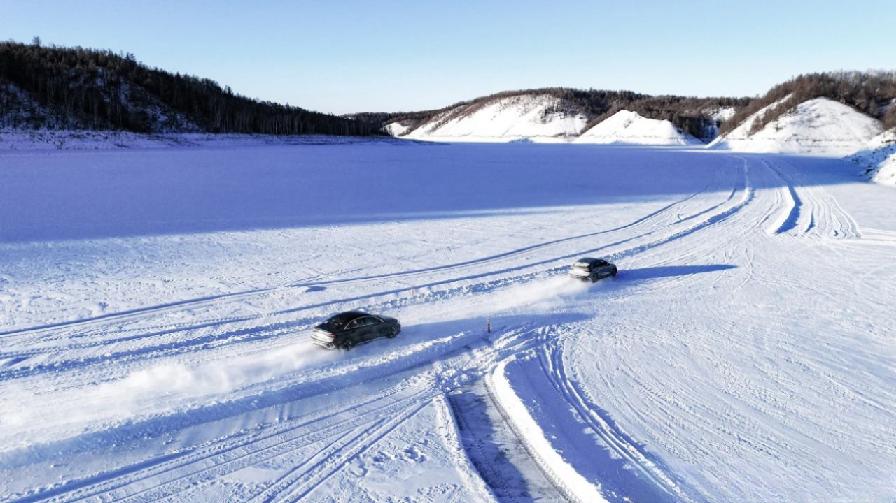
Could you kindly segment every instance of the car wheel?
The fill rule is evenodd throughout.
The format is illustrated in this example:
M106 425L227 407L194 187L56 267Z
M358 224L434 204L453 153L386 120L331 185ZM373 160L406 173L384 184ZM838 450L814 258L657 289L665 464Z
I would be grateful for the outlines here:
M399 332L400 331L396 328L391 328L389 332L388 332L386 336L389 338L393 338L397 336Z

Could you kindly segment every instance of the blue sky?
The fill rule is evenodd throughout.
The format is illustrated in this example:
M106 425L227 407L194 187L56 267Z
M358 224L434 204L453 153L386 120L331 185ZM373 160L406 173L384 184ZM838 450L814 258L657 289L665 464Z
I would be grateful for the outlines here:
M390 111L434 108L500 90L549 86L589 87L693 95L757 95L776 83L802 72L844 69L895 69L896 61L896 12L891 1L878 1L636 2L359 1L259 2L216 1L0 0L0 39L30 41L35 34L47 43L127 51L149 65L211 78L247 96L296 105L325 112Z

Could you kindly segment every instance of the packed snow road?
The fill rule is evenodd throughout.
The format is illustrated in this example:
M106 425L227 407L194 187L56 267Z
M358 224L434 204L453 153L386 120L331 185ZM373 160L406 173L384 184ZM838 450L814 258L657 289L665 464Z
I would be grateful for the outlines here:
M534 501L564 498L582 501L888 501L896 497L896 318L892 314L892 285L896 277L896 191L856 179L851 166L839 160L681 150L557 145L409 145L359 144L0 154L0 499L15 501L123 500L128 501L387 501ZM345 352L322 350L309 341L309 328L333 312L357 308L398 317L404 329L396 339L381 339ZM581 255L608 257L621 268L618 277L591 285L566 278L566 266Z

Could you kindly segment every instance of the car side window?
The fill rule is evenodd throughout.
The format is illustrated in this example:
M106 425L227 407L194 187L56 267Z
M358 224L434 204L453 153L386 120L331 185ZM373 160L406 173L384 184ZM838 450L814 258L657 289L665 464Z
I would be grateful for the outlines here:
M359 328L360 327L364 327L373 325L377 322L376 321L373 317L369 316L362 318L358 320L357 319Z
M350 330L356 328L360 326L359 323L362 319L356 319L348 322L345 326L345 330Z

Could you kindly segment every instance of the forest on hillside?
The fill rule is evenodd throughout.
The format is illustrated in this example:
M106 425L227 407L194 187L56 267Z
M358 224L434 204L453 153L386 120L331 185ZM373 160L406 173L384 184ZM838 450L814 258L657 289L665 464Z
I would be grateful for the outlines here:
M881 121L885 129L896 128L896 72L825 72L800 75L774 87L762 97L753 101L738 111L733 118L722 127L722 133L728 132L755 113L776 102L782 102L768 110L752 124L750 133L755 133L804 101L821 97L840 102Z
M272 134L276 135L299 134L361 135L377 134L380 124L305 110L297 107L249 99L209 79L169 72L141 64L133 55L81 48L45 47L37 40L31 44L0 42L0 127L24 128L118 130L141 132L199 131Z

